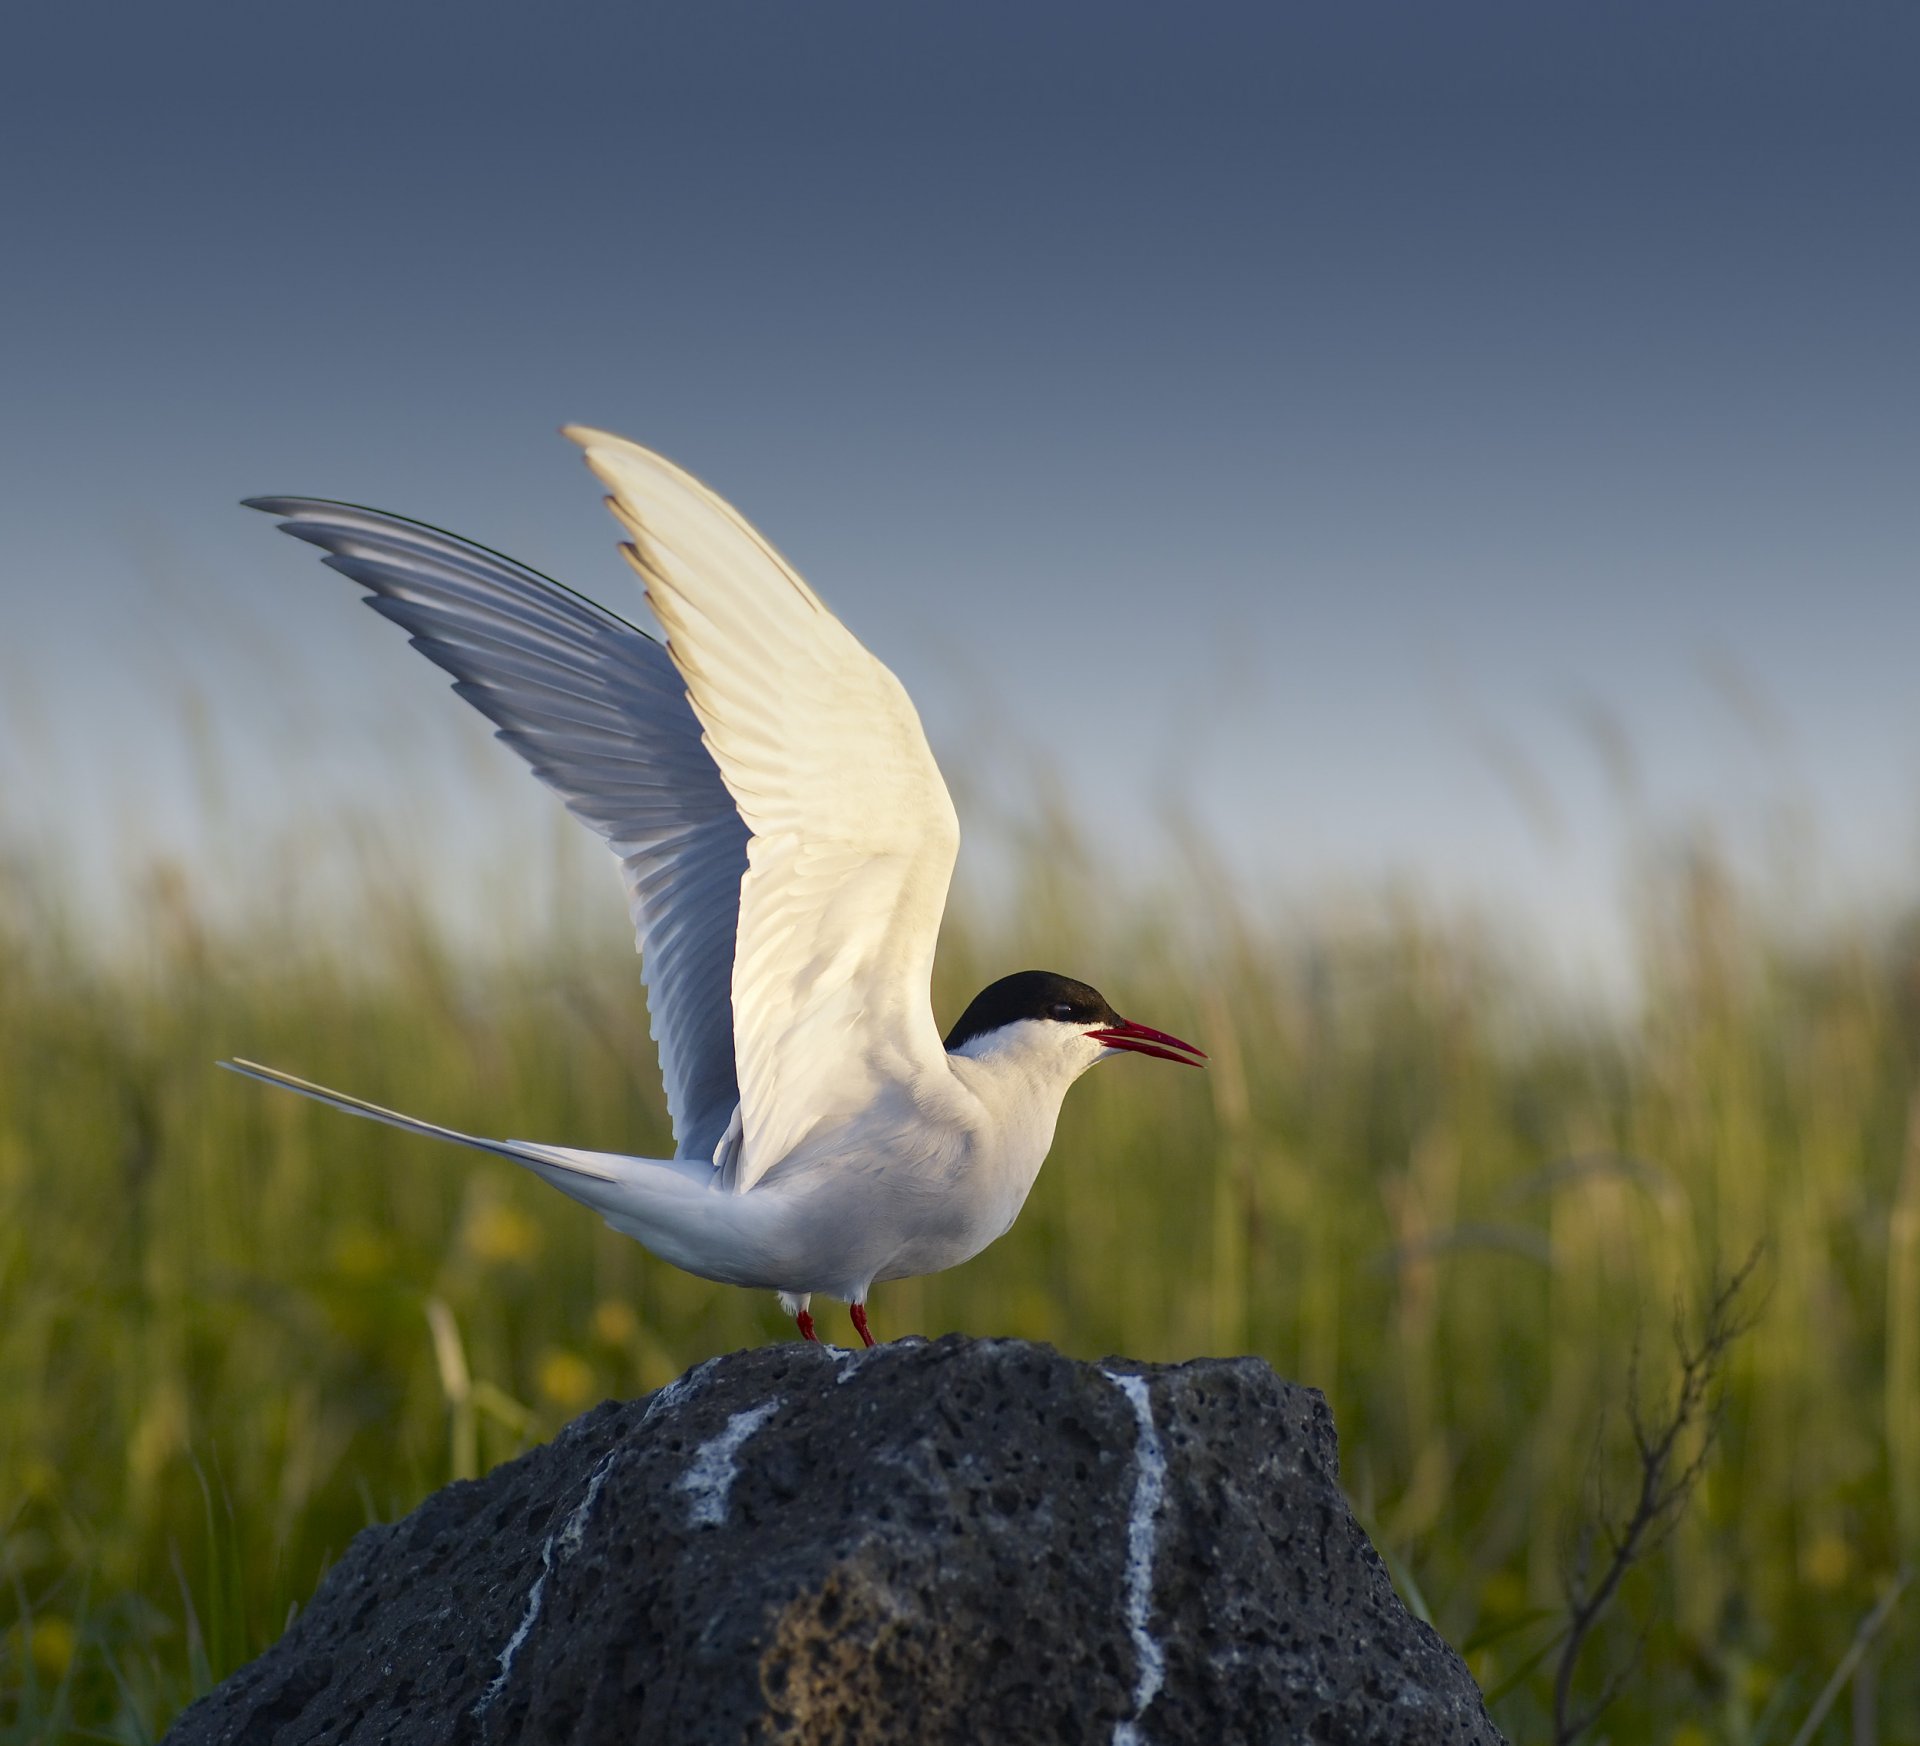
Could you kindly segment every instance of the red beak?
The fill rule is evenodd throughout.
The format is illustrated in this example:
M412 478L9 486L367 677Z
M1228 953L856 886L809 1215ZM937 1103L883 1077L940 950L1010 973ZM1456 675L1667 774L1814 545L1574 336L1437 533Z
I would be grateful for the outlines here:
M1086 1033L1090 1038L1110 1049L1134 1052L1184 1064L1199 1066L1206 1058L1205 1053L1193 1045L1173 1036L1130 1021L1121 1020L1110 1027Z

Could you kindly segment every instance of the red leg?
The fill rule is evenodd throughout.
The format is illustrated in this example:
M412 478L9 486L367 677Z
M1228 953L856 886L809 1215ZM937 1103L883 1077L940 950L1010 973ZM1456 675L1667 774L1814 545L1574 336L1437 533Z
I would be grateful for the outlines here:
M803 1308L796 1312L795 1319L802 1338L806 1341L817 1342L813 1319L807 1309Z
M864 1303L856 1302L850 1308L852 1322L867 1348L872 1348L876 1343L869 1329Z

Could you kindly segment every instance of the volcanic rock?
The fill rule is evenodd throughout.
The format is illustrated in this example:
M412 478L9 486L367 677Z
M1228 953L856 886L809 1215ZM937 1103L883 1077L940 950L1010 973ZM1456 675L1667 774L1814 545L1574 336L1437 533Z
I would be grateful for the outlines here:
M1074 1361L1042 1345L952 1337L851 1352L793 1342L712 1359L642 1402L602 1404L545 1445L476 1481L451 1484L398 1524L363 1531L280 1642L183 1714L170 1746L372 1746L373 1742L782 1743L787 1746L1096 1741L1138 1746L1240 1742L1498 1742L1471 1676L1437 1634L1408 1614L1338 1488L1335 1432L1324 1400L1251 1359L1158 1366Z

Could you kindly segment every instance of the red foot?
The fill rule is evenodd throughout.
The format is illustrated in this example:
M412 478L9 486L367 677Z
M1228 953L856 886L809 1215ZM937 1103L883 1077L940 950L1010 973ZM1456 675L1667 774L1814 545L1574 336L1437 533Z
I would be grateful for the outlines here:
M804 1340L817 1343L813 1319L807 1309L801 1309L796 1314L796 1320L799 1331Z
M861 1303L853 1303L850 1310L852 1322L867 1348L872 1348L876 1343L868 1327L865 1305Z

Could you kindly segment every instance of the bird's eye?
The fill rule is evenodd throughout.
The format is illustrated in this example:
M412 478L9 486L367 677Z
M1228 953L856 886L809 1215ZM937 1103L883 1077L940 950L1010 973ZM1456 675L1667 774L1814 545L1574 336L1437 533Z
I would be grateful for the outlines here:
M1058 1021L1072 1021L1075 1015L1071 1003L1062 1002L1054 1005L1051 1009L1051 1017Z

